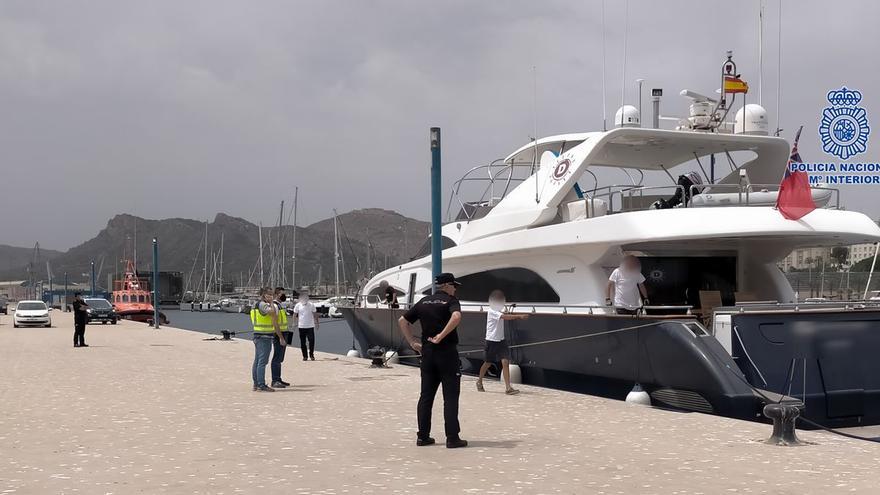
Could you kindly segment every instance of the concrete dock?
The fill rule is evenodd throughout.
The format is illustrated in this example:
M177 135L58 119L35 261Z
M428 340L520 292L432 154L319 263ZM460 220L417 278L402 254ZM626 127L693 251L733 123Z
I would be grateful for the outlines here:
M53 310L54 328L12 328L11 314L0 319L0 493L28 494L245 493L626 493L641 494L706 493L878 493L880 445L819 432L798 432L813 445L786 448L765 445L770 426L698 414L669 412L588 396L525 386L519 396L506 396L498 382L487 383L488 393L477 393L473 378L463 377L461 404L462 437L471 442L467 449L449 450L443 446L441 398L435 405L435 447L415 447L415 408L419 386L417 368L369 369L365 361L324 354L314 362L302 362L298 349L290 349L283 376L295 386L272 394L252 392L250 374L254 346L248 340L205 341L205 334L165 327L156 331L143 324L89 325L85 336L90 348L72 348L72 316Z

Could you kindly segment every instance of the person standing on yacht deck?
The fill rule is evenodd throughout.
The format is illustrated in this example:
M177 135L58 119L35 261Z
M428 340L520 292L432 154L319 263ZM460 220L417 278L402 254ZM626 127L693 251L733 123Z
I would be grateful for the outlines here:
M608 281L606 289L606 304L615 306L617 314L628 315L636 314L640 306L649 304L647 293L644 283L646 279L641 272L641 266L638 258L632 255L628 255L623 258L621 265L613 271ZM641 304L639 297L641 295Z

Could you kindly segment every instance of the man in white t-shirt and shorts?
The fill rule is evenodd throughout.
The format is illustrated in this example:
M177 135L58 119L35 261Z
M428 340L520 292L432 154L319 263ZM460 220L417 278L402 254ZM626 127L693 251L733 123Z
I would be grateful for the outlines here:
M505 294L500 290L494 290L489 297L489 308L487 312L486 335L486 341L484 362L480 369L476 385L479 392L485 391L483 385L482 380L492 363L502 363L502 374L506 387L506 394L513 395L520 392L511 386L509 366L510 354L509 346L505 337L504 320L517 320L529 318L527 314L515 315L505 313Z
M606 290L607 294L606 305L613 305L616 309L617 314L626 315L635 315L641 306L649 304L647 293L644 283L646 279L641 272L641 265L637 257L627 254L623 259L621 265L613 271L609 278Z
M311 360L314 361L315 333L319 325L319 319L315 305L309 300L309 296L307 292L301 292L299 296L299 300L293 309L294 315L296 316L301 346L303 361Z

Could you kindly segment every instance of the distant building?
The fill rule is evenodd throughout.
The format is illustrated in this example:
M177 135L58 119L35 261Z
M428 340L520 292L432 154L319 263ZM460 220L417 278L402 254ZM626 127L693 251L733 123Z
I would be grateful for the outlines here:
M815 247L811 248L804 248L795 250L780 262L778 266L784 271L788 271L792 269L803 270L810 268L820 268L825 264L826 266L832 264L831 251L832 253L832 247ZM848 265L852 265L864 259L873 257L877 246L873 243L863 243L849 246L849 254Z

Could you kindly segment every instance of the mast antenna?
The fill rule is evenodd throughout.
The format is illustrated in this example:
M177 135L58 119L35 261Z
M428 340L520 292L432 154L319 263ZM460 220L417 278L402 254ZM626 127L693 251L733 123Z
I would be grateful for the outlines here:
M779 0L778 29L778 50L777 54L778 56L776 99L776 116L777 124L775 134L778 137L782 131L781 126L781 115L780 111L781 93L782 71L781 72L782 56L782 0Z
M763 36L764 14L764 0L759 0L758 32L758 61L759 67L758 73L759 77L758 82L758 101L759 105L763 106Z
M603 132L607 130L607 104L606 75L606 40L605 17L605 0L602 0L601 17L602 45L602 126Z
M536 66L532 66L533 78L533 123L534 137L533 135L534 144L533 163L532 172L535 176L535 202L539 204L538 180L537 176L538 164L538 135L537 112L537 79Z
M623 56L622 78L621 83L621 119L619 125L623 127L624 120L623 111L623 107L625 104L626 69L627 63L627 54L628 32L628 9L629 1L625 0L624 25L624 33ZM615 126L617 126L618 122L615 122Z

